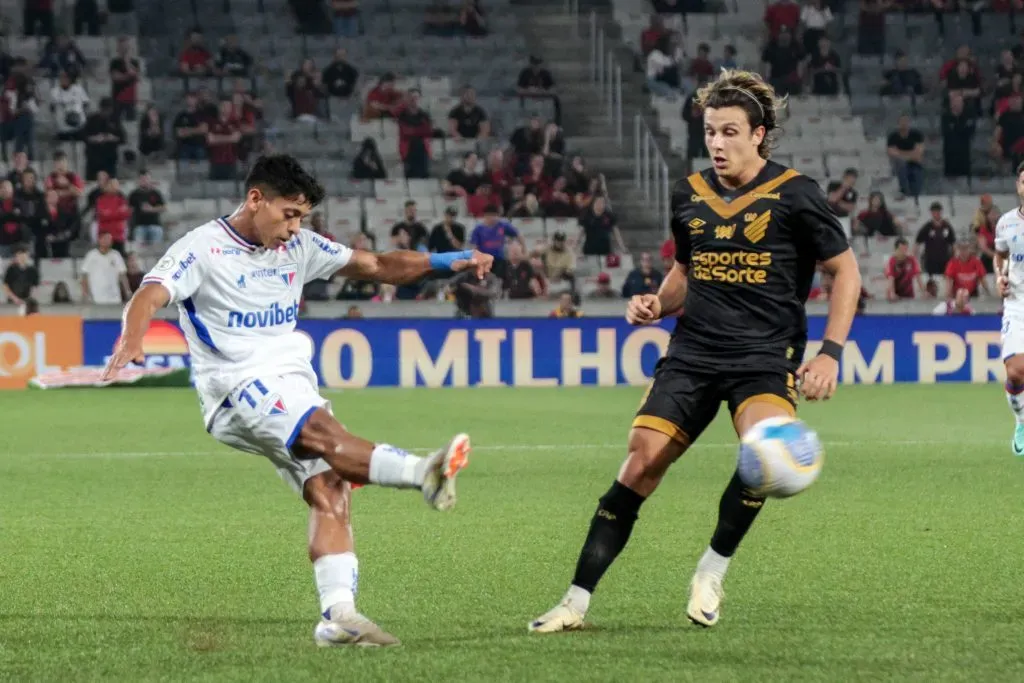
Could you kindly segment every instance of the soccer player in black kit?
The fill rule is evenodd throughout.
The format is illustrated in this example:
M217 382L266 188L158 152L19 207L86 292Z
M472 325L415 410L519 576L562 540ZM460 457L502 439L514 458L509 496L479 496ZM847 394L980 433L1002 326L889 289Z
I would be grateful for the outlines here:
M657 365L653 381L632 424L628 442L628 456L611 488L600 498L569 589L561 603L529 624L530 631L546 633L581 629L596 584L627 543L642 503L650 497L667 471L713 420L722 402L726 402L739 437L765 418L794 415L799 391L806 400L828 400L836 389L840 355L853 319L861 289L859 268L839 223L817 182L768 159L780 104L771 87L753 72L726 71L698 92L697 101L704 111L705 140L714 168L691 175L673 188L671 226L676 245L675 263L657 294L637 295L629 301L626 318L633 325L646 325L668 316L679 316L666 356ZM687 617L696 624L713 627L719 620L724 578L731 558L766 501L746 489L735 472L721 496L717 526L691 580ZM820 354L803 361L807 332L804 306L818 262L834 277L829 314Z

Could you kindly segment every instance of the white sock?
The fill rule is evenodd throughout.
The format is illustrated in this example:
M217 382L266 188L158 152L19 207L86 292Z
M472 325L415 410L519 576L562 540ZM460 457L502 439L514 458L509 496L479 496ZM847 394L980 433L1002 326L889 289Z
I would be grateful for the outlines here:
M422 488L427 468L419 466L424 460L403 450L387 444L378 444L374 449L371 455L369 477L371 483L387 487L402 488Z
M731 558L723 556L713 550L709 547L699 561L697 569L698 572L707 572L716 575L720 580L724 578L728 568Z
M323 556L314 562L314 575L320 599L321 611L328 618L341 614L355 613L355 597L358 581L358 561L353 551ZM333 608L334 614L327 614Z
M582 614L587 613L592 593L575 585L571 585L564 599L569 601L570 605L575 609Z
M1011 410L1014 414L1017 424L1024 424L1024 392L1021 391L1021 387L1012 386L1008 381L1005 386L1005 393Z

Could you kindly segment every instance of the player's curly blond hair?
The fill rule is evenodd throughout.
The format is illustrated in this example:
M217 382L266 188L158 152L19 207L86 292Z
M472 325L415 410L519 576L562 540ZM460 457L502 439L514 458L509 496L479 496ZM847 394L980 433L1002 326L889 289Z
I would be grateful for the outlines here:
M763 159L768 159L775 141L780 132L778 117L785 107L787 98L777 96L772 86L764 81L759 74L748 71L723 69L719 77L699 89L694 102L703 109L712 108L739 107L745 111L752 130L761 125L766 130L764 138L758 147L758 153Z

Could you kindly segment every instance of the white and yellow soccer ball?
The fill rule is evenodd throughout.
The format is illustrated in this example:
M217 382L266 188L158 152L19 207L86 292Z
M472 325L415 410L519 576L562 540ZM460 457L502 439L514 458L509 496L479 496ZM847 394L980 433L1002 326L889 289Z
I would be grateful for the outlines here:
M823 461L823 447L816 433L800 420L792 417L773 417L758 422L741 439L737 465L740 478L747 487L758 496L782 498L794 496L809 487L819 476Z

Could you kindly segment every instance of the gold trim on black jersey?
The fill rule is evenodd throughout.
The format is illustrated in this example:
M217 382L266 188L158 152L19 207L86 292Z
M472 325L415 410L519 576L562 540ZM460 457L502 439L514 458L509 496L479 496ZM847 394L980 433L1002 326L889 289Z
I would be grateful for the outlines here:
M720 197L705 180L700 172L692 174L687 179L691 186L694 195L699 196L704 203L723 219L731 218L780 186L793 178L801 175L797 170L787 169L778 176L765 182L731 201L727 202Z

